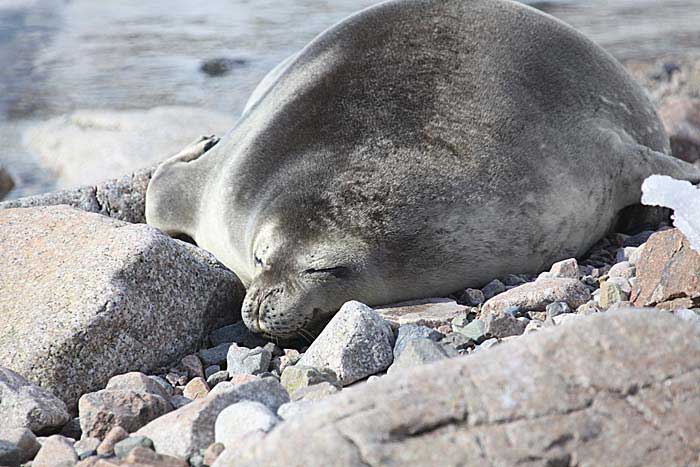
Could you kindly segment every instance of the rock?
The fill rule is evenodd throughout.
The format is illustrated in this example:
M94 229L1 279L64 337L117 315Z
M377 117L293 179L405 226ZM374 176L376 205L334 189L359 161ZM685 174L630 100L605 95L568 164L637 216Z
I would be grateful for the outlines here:
M495 279L490 282L481 289L486 301L497 295L502 293L506 291L506 287L499 279Z
M15 184L13 179L10 175L5 168L0 165L0 201L14 188Z
M691 310L687 309L678 309L674 311L674 315L682 320L696 322L700 321L700 310L696 311Z
M645 245L643 253L637 263L636 286L631 295L631 300L635 306L656 306L662 308L692 308L700 306L700 254L691 249L687 240L679 230L672 229L659 232L651 236Z
M41 384L62 399L74 410L79 395L104 386L111 376L135 369L148 371L193 350L211 329L234 318L245 291L234 274L222 266L208 253L191 245L170 238L148 225L133 225L66 207L0 210L0 265L0 283L14 285L0 289L0 303L4 303L0 328L0 363Z
M580 318L576 326L564 326L528 335L466 358L454 359L390 375L311 407L307 413L283 421L259 443L243 446L236 454L236 466L271 465L307 466L342 465L570 465L574 458L577 465L691 465L696 462L700 439L700 373L695 369L700 358L700 327L656 311L605 313Z
M612 305L619 302L627 301L630 296L630 286L626 279L618 277L611 277L602 283L600 289L600 299L599 304L603 309L607 309Z
M639 247L624 247L617 250L616 255L616 262L618 263L622 262L626 262L631 265L635 264L630 260L635 254Z
M247 60L240 58L235 58L221 57L206 60L201 63L200 67L200 71L212 77L218 77L229 73L233 70L241 67L247 65Z
M448 346L458 351L466 349L475 346L476 342L465 335L458 332L452 332L439 341L440 344L444 346Z
M267 407L259 402L247 401L241 401L230 406L223 410L216 419L215 428L215 439L217 443L221 443L228 448L235 448L240 439L250 432L258 431L269 432L280 420L276 414Z
M104 438L100 444L97 448L97 454L101 456L106 455L110 455L113 453L115 445L129 436L129 433L123 428L119 426L114 426L104 437Z
M636 248L633 252L630 253L627 259L630 264L634 266L635 266L635 276L636 274L636 265L641 257L642 257L644 250L645 243L640 246Z
M204 377L204 369L202 363L199 358L195 355L188 355L183 358L180 362L181 366L186 370L189 378Z
M388 323L369 307L359 302L353 301L344 304L309 348L299 361L299 365L321 368L329 368L335 372L343 386L347 385L388 368L393 360L393 352L394 336Z
M590 299L590 293L584 284L575 279L563 278L544 278L511 289L487 301L483 307L485 313L497 314L512 308L517 308L523 311L543 311L549 303L558 301L567 303L573 310Z
M565 260L557 262L550 268L549 275L550 278L564 278L579 279L579 270L577 260L574 258L570 258Z
M218 365L213 365L206 367L204 371L205 379L208 379L207 380L214 374L221 371L221 367Z
M78 456L73 448L73 441L60 435L52 435L44 440L37 454L32 463L32 467L70 467L75 465L79 460Z
M463 328L457 328L456 331L461 334L478 344L485 340L486 336L485 324L483 320L479 319L475 319L470 322Z
M218 371L212 374L208 377L206 382L210 388L216 387L214 386L229 379L229 375L227 371L223 370L224 371Z
M474 307L478 306L484 303L486 299L483 292L479 289L467 288L461 295L457 301L462 304L467 306Z
M263 347L268 343L265 339L258 335L251 332L241 320L239 322L216 329L209 335L209 339L214 346L218 346L222 344L226 344L235 343L241 346L249 348L259 347Z
M104 215L116 219L131 223L145 223L145 195L148 184L156 166L155 166L118 178L105 181L95 185L42 194L21 198L0 203L0 209L37 207L46 206L67 205L85 211Z
M246 383L260 379L258 376L243 374L239 374L241 375L233 375L231 376L229 381L227 382L229 383L233 386L234 386Z
M311 401L318 401L341 391L340 387L330 382L322 382L317 384L301 388L292 393L291 396L292 401L306 400Z
M394 361L388 370L389 374L410 368L448 358L447 353L441 345L430 339L424 338L420 338L411 340L407 342L404 349Z
M80 426L80 421L79 417L73 417L69 422L64 425L59 434L68 438L76 439L80 439L82 436L82 430Z
M0 439L0 464L4 467L18 467L20 464L20 450L18 446L6 440Z
M273 358L271 365L271 368L276 371L281 375L285 369L289 366L295 365L301 357L301 355L298 350L292 349L284 349L284 355L277 357Z
M173 408L176 410L192 402L192 400L182 395L176 395L171 397L169 401Z
M331 369L325 368L317 368L300 365L287 367L281 375L280 382L291 396L300 389L306 387L324 382L328 382L335 385L339 385L337 376Z
M222 443L213 443L205 451L203 460L205 465L212 466L216 460L218 458L225 448Z
M97 454L97 449L101 443L100 439L93 437L87 437L81 439L74 443L73 447L80 460L83 460L89 457L93 456Z
M503 338L511 336L516 336L522 334L527 326L528 321L525 321L518 318L509 313L499 313L497 314L490 314L485 317L484 322L484 332L487 337Z
M317 405L315 401L307 400L298 400L296 401L288 402L279 407L277 414L281 419L286 420L298 416L307 412L311 406Z
M128 432L135 431L149 422L170 411L172 407L168 401L159 395L148 393L139 393L128 390L107 390L107 389L83 395L79 400L79 413L82 431L84 435L101 439L115 426L120 426Z
M121 462L113 463L113 462L102 464L106 460L101 460L94 467L111 467L115 466L134 467L190 467L185 460L172 456L157 453L150 449L142 447L135 447Z
M197 377L188 382L183 391L183 396L188 398L194 400L205 397L209 392L210 388L206 381L202 377Z
M524 334L526 334L537 331L544 327L544 325L542 321L536 320L531 320L527 325L524 330Z
M612 266L608 273L609 277L616 277L625 279L629 279L635 276L636 268L627 261L622 261Z
M554 325L558 326L578 323L584 316L577 314L562 314L552 318Z
M546 314L547 318L552 318L559 315L566 313L570 313L571 310L566 302L552 302L546 306Z
M272 378L264 378L235 386L229 383L222 383L216 386L207 397L194 401L179 409L163 416L153 421L138 431L137 435L146 436L153 440L156 451L160 453L185 458L205 448L215 441L215 422L218 415L227 407L243 400L257 401L265 405L274 412L284 403L289 401L289 396L279 382Z
M19 428L27 428L33 432L41 434L54 431L68 422L70 418L65 403L46 390L34 385L18 374L4 367L0 367L0 413L2 417L1 429Z
M670 140L672 153L674 156L691 163L700 160L700 99L680 98L667 100L658 110L659 115Z
M141 448L152 449L153 447L153 443L148 437L142 436L130 436L118 442L114 445L114 453L119 459L127 457L130 452L134 449L141 447Z
M171 397L174 393L174 388L164 377L153 375L148 376L148 378L155 382L162 390L166 396Z
M229 375L244 374L251 374L253 375L265 372L268 370L272 357L271 352L264 348L258 347L251 349L240 347L234 343L229 348L227 356L227 371Z
M58 185L65 187L96 183L107 177L119 176L139 168L155 164L179 152L202 135L223 134L235 124L235 118L231 115L195 107L175 106L165 106L142 110L105 111L95 110L78 110L70 114L55 117L28 129L23 136L29 150L36 155L50 168L58 174Z
M105 389L110 390L126 390L135 392L141 394L155 394L167 400L172 394L172 387L166 382L160 382L154 377L150 377L140 372L129 372L127 373L115 376L109 379Z
M467 307L457 304L456 301L444 298L431 298L420 300L408 301L380 307L373 310L394 327L399 327L406 324L412 324L434 328L449 323L457 316L463 314Z
M393 351L394 358L397 358L401 353L410 340L426 338L436 342L441 340L445 336L436 330L424 326L420 326L413 324L407 324L399 327Z
M34 458L41 446L32 431L26 428L14 428L0 427L0 442L6 442L16 446L18 463L25 463ZM4 455L0 453L0 465L7 465L11 463ZM4 451L0 446L0 452ZM10 451L14 451L12 448Z
M228 351L232 343L223 343L208 349L199 350L198 354L199 358L200 358L204 365L225 365L226 363Z

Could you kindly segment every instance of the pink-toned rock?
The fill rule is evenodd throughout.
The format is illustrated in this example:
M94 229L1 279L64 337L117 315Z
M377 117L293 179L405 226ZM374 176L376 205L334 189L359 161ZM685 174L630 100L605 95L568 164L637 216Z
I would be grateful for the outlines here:
M679 98L666 101L658 110L659 115L670 140L671 147L673 155L689 162L694 162L700 160L700 99Z
M106 435L103 440L98 447L96 451L98 455L108 455L113 453L115 445L128 437L128 433L125 429L120 426L114 426Z
M243 384L254 381L260 379L258 376L246 374L239 374L237 375L233 375L229 381L231 384L235 386Z
M455 301L445 298L431 298L429 299L417 300L397 303L374 309L377 313L394 327L398 327L407 324L413 324L436 328L449 323L455 318L463 314L468 307L460 305Z
M180 363L185 370L187 370L188 376L191 378L204 377L204 369L202 363L199 358L195 355L188 355L182 359Z
M655 306L661 308L692 308L700 306L700 254L691 249L687 240L677 228L654 233L646 243L642 254L637 263L637 269L635 286L632 292L631 299L635 306Z
M73 465L78 462L78 457L73 447L73 441L60 435L53 435L44 440L40 449L32 463L32 467L43 467L68 466Z
M102 390L84 395L79 400L79 412L81 428L84 436L95 437L101 439L115 426L120 426L130 432L137 430L152 420L172 410L171 404L165 399L155 394L145 393L139 393L127 390Z

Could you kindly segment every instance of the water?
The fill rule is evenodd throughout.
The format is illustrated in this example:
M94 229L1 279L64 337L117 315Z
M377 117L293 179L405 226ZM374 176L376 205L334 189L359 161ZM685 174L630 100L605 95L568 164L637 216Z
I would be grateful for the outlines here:
M25 129L38 121L80 109L143 109L165 105L188 105L207 108L237 115L242 109L248 95L262 76L277 63L303 46L318 33L349 14L375 2L371 0L213 0L202 2L187 0L122 0L118 2L97 2L93 0L0 0L0 163L8 167L19 183L11 198L54 188L54 176L45 170L21 142ZM539 3L541 8L577 27L620 59L651 58L664 54L693 52L700 46L700 0L592 0ZM202 60L226 56L239 62L228 75L211 78L199 70Z

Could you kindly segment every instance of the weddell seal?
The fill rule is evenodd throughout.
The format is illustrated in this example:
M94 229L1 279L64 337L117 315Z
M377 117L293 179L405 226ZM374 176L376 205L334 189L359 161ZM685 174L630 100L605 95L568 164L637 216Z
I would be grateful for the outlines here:
M612 228L621 209L639 203L642 180L654 173L700 182L700 170L667 155L669 144L653 106L616 60L568 25L530 7L506 0L395 0L363 10L326 31L264 78L235 127L220 141L208 138L160 165L147 190L146 221L172 235L186 234L232 269L248 288L242 311L245 324L254 331L280 337L292 337L327 319L351 298L374 305L430 296L442 296L511 273L535 273L564 258L582 255Z

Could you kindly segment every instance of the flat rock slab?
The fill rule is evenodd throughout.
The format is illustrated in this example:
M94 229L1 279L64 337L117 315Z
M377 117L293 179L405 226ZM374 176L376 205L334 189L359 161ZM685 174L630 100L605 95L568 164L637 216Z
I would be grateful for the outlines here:
M104 387L111 376L134 370L146 372L193 351L213 328L237 320L244 290L236 276L217 262L211 255L191 245L171 239L150 226L126 223L64 206L0 210L0 284L6 284L0 290L0 363L56 394L75 410L79 395Z
M282 422L256 445L243 446L234 456L236 467L259 465L312 466L340 465L351 466L420 466L429 465L452 466L515 465L529 466L580 465L691 465L697 462L700 445L700 371L696 362L700 361L700 326L658 311L644 310L603 313L582 318L576 326L554 327L516 339L475 355L433 363L347 390L310 408L309 412ZM227 454L217 466L232 465L223 461L231 456Z
M653 234L646 243L637 264L637 278L635 286L632 292L631 301L637 306L656 306L666 308L692 308L700 306L700 253L692 250L685 236L677 229L672 229Z
M523 311L544 311L549 304L555 302L565 302L572 310L577 308L590 300L590 293L583 283L575 279L569 278L544 278L512 288L490 299L485 303L483 308L486 313L497 314L512 309L517 309Z
M374 310L395 328L407 324L414 324L433 328L437 328L445 324L449 324L453 319L464 314L467 307L456 303L456 301L444 298L433 298L427 299L402 302L376 308Z
M94 185L30 196L0 203L0 209L21 208L45 206L66 205L88 212L93 212L127 222L134 223L145 223L145 197L148 184L156 167L156 166Z

